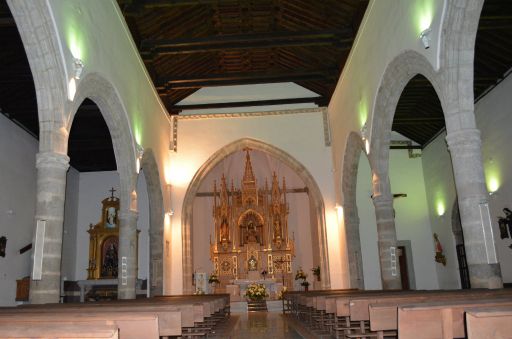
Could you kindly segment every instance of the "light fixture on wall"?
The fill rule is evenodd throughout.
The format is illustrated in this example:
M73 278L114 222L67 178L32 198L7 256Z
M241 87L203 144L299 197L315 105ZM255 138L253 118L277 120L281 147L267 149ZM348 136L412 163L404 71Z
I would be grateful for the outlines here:
M138 174L139 172L141 167L141 163L144 152L144 148L140 145L137 142L136 147L136 170Z
M430 46L430 38L431 28L427 28L420 33L419 37L425 49L428 49Z
M367 122L365 122L360 131L362 140L364 144L364 148L366 152L366 154L369 154L370 150L370 145L368 133L368 127Z
M343 219L343 207L341 205L337 204L336 203L335 207L338 223L340 223Z
M84 68L84 64L82 60L79 58L74 58L73 61L74 78L78 80L80 78Z
M168 206L166 214L170 217L174 215L174 211L172 208L172 185L170 184L166 184L166 193L168 197Z

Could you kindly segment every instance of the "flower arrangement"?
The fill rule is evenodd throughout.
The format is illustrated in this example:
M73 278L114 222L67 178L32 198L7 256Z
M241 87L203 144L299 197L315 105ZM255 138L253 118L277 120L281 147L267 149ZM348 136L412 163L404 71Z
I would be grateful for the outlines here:
M295 280L306 280L307 278L307 274L305 274L303 270L301 269L303 268L299 268L297 271L296 275L295 276Z
M320 266L318 266L316 267L311 269L311 270L313 273L313 274L317 279L317 281L320 281Z
M299 268L295 276L295 280L301 280L303 281L299 284L304 287L306 292L308 289L309 283L307 280L307 274L301 269L303 268Z
M268 296L265 286L266 285L260 284L253 283L255 284L249 284L246 291L245 296L251 300L261 300Z
M213 273L209 276L208 283L211 284L216 283L220 283L220 281L215 273Z
M278 292L277 296L278 300L282 300L285 292L287 292L287 288L286 286L282 286L284 287Z

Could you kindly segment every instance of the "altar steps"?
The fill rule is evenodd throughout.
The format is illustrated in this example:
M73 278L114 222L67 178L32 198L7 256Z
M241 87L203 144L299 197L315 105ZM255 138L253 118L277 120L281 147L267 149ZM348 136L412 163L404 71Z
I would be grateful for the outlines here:
M248 312L268 311L267 310L267 305L265 300L260 300L262 301L249 301L247 302L248 306Z

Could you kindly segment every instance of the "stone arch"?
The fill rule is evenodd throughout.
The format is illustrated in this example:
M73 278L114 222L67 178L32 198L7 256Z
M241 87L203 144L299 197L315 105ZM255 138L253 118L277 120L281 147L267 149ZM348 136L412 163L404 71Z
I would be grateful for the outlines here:
M71 109L71 113L67 130L70 130L72 122L79 107L86 98L91 99L98 107L107 125L111 135L118 172L120 176L121 202L130 202L130 197L131 193L135 188L137 175L136 168L135 141L132 133L127 113L115 89L110 82L97 73L88 73L84 78L80 80ZM120 208L128 208L129 204Z
M388 65L384 74L378 91L372 116L370 148L369 161L374 165L372 169L382 179L383 183L387 183L388 173L390 140L393 120L398 102L405 87L412 78L418 74L423 75L433 86L438 96L443 107L444 99L440 94L443 93L439 81L439 77L427 59L422 55L413 51L406 51L399 55ZM375 187L376 195L388 188Z
M67 144L68 132L64 129L67 113L66 109L67 89L65 70L59 50L58 35L52 23L52 15L47 2L35 1L21 1L7 0L8 5L14 18L24 46L34 82L38 108L39 128L39 152L54 152L65 155L67 151Z
M190 293L192 288L191 284L192 278L192 253L191 232L193 213L193 202L202 181L211 170L226 157L236 152L248 147L268 153L281 161L294 170L307 186L317 217L317 226L316 232L318 240L320 264L322 280L322 288L326 289L330 288L330 278L328 273L329 261L327 249L325 209L322 193L313 177L305 167L293 157L284 151L270 144L257 140L249 138L245 138L233 142L223 147L211 156L199 169L195 174L187 190L183 203L182 212L183 276L184 286L183 284L184 293Z
M120 188L120 211L119 256L126 258L127 279L119 280L118 289L118 299L135 299L135 284L137 277L137 234L136 227L138 214L137 209L137 199L136 188L137 178L136 143L132 133L127 113L113 85L99 74L93 72L80 79L74 99L71 105L71 113L66 130L70 130L73 119L81 103L87 98L93 101L98 107L108 127L112 140L119 178Z
M364 145L360 135L355 132L351 132L347 139L343 161L343 172L341 185L343 200L343 213L344 217L349 268L350 278L350 287L355 288L364 289L364 280L360 238L359 227L359 219L356 198L358 169L361 152L366 155L364 151Z
M163 295L163 243L164 215L163 196L161 187L160 177L156 160L152 149L145 149L141 161L141 167L146 180L149 204L149 224L150 222L149 235L150 242L149 251L150 263L149 270L150 296L159 295Z
M440 55L442 80L445 85L444 89L444 102L443 109L445 113L446 127L448 133L455 129L468 128L476 128L474 117L474 94L473 90L474 68L474 52L476 36L481 12L484 0L466 0L464 1L448 1L441 37L442 41Z

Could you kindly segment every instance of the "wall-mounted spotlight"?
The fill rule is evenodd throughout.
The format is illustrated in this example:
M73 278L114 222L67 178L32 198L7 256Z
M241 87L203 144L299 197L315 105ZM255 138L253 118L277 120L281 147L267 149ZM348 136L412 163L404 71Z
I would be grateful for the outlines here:
M82 60L78 58L74 58L73 61L74 78L78 80L80 78L84 68L84 64Z
M168 197L168 205L166 213L168 216L172 216L174 215L174 211L172 208L172 186L171 184L167 184L165 185L166 191L166 193Z
M142 159L144 153L144 149L141 145L137 144L136 145L137 157L140 159Z
M431 28L428 28L426 29L420 33L419 37L425 49L428 49L430 46L430 38Z

